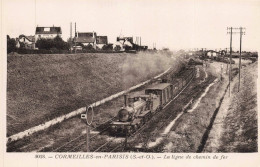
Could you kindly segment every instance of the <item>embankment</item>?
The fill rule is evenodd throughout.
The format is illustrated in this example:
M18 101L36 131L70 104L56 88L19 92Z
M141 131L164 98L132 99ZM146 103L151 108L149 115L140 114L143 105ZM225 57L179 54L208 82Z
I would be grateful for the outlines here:
M68 113L74 110L88 105L92 103L124 89L146 80L162 72L176 63L176 71L181 64L179 59L172 59L166 55L141 53L136 55L123 53L117 54L92 54L60 55L8 55L7 80L7 136L23 131L57 117ZM141 76L139 77L131 77L133 76Z
M241 79L240 90L238 93L238 76L234 79L231 85L231 96L226 95L223 104L220 109L213 127L209 136L210 140L208 140L205 148L204 152L257 152L257 138L258 134L257 113L257 70L257 62L242 68L241 73Z

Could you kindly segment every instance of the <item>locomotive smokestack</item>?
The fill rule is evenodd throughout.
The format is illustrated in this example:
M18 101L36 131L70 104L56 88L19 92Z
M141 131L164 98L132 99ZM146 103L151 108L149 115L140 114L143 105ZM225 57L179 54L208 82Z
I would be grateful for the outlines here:
M124 104L126 108L128 105L128 94L125 94L124 97Z

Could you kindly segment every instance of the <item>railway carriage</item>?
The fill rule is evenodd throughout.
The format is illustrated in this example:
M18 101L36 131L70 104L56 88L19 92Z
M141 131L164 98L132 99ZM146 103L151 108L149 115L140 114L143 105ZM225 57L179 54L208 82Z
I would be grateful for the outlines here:
M160 97L160 106L161 108L165 105L172 99L173 93L173 85L169 83L162 83L158 84L146 89L145 92L145 94L154 94Z

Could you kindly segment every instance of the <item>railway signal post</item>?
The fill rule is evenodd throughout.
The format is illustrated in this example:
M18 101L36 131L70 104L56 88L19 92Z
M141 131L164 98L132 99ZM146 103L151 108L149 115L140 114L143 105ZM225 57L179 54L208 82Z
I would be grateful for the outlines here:
M84 122L86 125L86 144L87 146L86 151L89 152L90 150L89 151L90 139L90 126L92 123L94 114L93 109L93 107L91 106L89 106L86 111L86 114L81 114L81 118Z
M128 136L128 134L126 130L125 137L124 146L124 150L128 149L127 148Z

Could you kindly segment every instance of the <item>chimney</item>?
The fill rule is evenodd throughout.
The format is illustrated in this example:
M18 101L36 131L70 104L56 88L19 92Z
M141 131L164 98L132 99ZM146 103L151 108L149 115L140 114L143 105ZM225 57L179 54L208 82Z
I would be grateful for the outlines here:
M72 38L72 21L70 24L70 41Z
M75 24L75 37L77 37L76 25L76 21Z
M128 94L124 94L124 106L127 107L128 105Z

